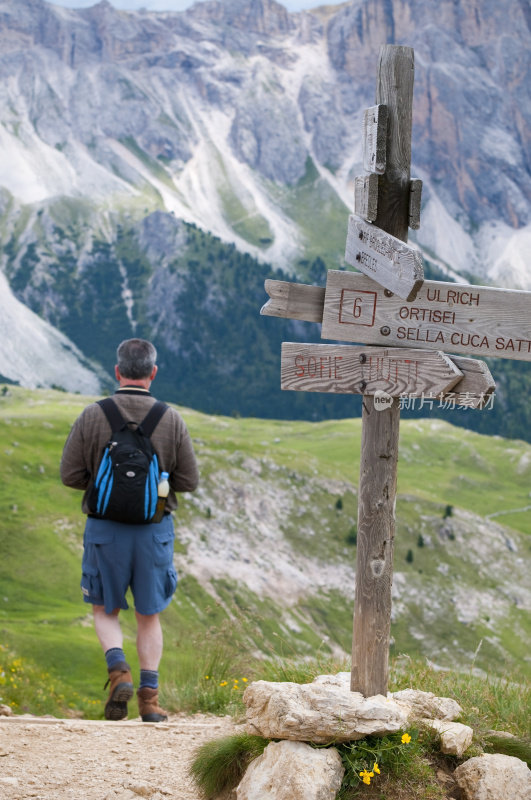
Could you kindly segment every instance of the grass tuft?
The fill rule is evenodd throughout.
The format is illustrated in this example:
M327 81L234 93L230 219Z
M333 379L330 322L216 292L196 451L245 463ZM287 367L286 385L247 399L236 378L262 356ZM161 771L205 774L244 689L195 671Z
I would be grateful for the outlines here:
M390 672L389 691L393 692L408 688L420 689L434 694L440 697L450 697L457 701L464 710L459 720L473 728L478 741L487 740L487 734L502 725L505 731L518 737L529 738L531 721L528 710L531 706L531 684L524 676L515 671L507 673L507 678L474 674L472 670L465 671L436 669L424 660L402 655L392 661Z
M510 736L502 733L492 732L485 735L483 739L483 748L486 753L497 753L510 756L515 757L527 763L528 767L531 768L531 740L515 736Z
M262 754L268 743L266 739L244 733L240 733L209 742L201 746L191 767L191 775L204 800L212 800L222 792L231 790L238 784L250 762Z
M262 661L257 669L260 679L275 682L290 682L302 684L312 682L317 676L325 674L334 675L341 671L348 671L350 667L346 658L340 661L330 656L320 655L310 659L286 658L276 657Z
M211 638L203 637L202 647L198 642L195 650L181 656L178 681L166 685L164 691L164 701L171 710L192 713L198 712L220 714L230 714L235 717L241 716L244 710L242 696L249 681L244 669L240 655L234 646L229 642L220 641L220 637L215 635Z
M66 694L59 681L32 661L22 657L11 651L4 645L0 644L0 704L7 705L15 714L30 713L38 715L43 714L61 717L70 717L79 716L90 712L92 701L74 691Z

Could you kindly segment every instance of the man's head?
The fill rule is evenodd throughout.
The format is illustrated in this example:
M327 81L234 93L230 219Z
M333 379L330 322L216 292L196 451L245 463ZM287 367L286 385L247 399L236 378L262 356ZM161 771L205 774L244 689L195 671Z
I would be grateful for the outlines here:
M117 379L122 383L126 382L132 384L142 385L147 382L151 382L155 376L157 369L156 364L157 352L155 348L149 341L135 338L122 341L117 350L117 364L115 370Z

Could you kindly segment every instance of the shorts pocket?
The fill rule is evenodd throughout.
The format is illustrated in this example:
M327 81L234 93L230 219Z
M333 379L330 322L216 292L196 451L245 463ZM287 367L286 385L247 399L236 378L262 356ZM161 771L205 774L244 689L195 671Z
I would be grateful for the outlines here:
M94 545L108 544L112 543L114 539L114 532L107 530L100 530L86 527L84 538L85 544L96 544Z
M176 589L178 581L176 570L172 567L168 569L166 576L165 590L165 594L166 598L170 598L174 593Z
M153 542L154 564L158 566L162 566L171 564L173 560L173 550L174 534L172 530L164 532L156 533L153 534Z
M103 601L103 588L100 574L98 568L87 563L83 563L82 570L81 589L84 596L92 602Z

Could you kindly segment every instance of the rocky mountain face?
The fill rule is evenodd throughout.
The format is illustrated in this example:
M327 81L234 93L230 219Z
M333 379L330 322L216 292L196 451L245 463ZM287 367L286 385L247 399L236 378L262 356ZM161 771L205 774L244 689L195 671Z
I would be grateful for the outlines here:
M176 350L175 303L193 279L194 267L182 261L172 274L168 266L182 241L173 229L180 219L235 245L238 250L307 280L318 256L330 268L342 264L354 176L361 173L361 121L364 108L373 104L379 47L386 42L413 46L416 60L412 172L424 180L423 222L416 238L430 264L451 275L473 276L499 285L531 288L527 259L531 244L530 62L531 20L526 2L494 4L488 0L361 0L294 14L272 0L211 0L179 13L123 12L103 1L85 10L61 9L41 0L0 0L0 143L4 156L0 165L2 267L16 298L72 338L83 351L109 366L99 323L103 318L117 335L138 331L161 337L168 350ZM172 321L171 330L160 325L153 305ZM87 326L96 330L88 344Z

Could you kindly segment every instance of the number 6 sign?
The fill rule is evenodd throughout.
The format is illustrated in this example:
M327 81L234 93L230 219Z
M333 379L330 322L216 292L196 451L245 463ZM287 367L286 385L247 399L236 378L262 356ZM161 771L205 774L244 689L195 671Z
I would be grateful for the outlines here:
M345 324L352 324L369 326L373 326L375 316L377 296L376 292L360 290L343 289L341 293L340 306L339 322Z

